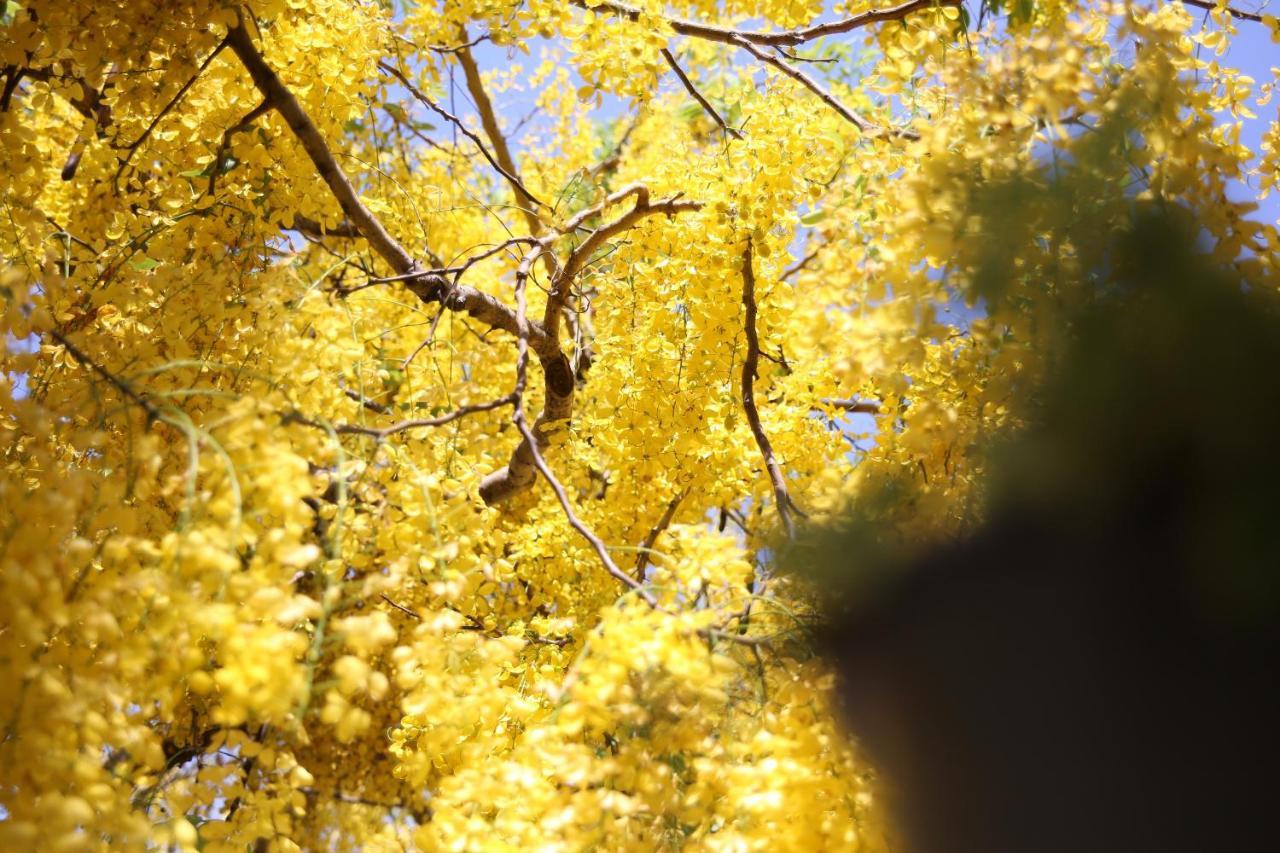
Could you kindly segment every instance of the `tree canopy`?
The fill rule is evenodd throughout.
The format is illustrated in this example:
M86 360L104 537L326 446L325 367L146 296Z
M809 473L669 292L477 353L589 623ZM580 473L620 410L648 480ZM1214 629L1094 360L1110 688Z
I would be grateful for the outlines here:
M1280 36L1277 18L1211 2L688 0L461 0L395 3L366 0L4 0L0 20L0 279L7 344L0 361L0 848L52 850L176 845L184 849L881 849L893 846L872 770L835 720L831 670L813 653L814 586L773 570L772 554L805 529L832 525L852 507L886 540L922 544L956 535L982 514L985 439L1023 424L1024 405L1068 333L1052 318L1105 290L1113 235L1151 208L1188 211L1210 262L1260 292L1277 288L1280 233L1256 203L1280 181L1280 124L1257 118L1277 81L1251 79L1224 57L1241 29Z

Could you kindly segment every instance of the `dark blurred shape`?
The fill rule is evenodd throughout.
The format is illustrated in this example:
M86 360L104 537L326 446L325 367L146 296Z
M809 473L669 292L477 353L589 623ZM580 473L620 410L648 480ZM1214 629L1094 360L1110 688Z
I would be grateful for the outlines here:
M887 777L890 809L910 851L1230 851L1275 849L1273 816L1280 812L1280 708L1274 687L1280 603L1280 325L1275 296L1231 279L1194 251L1194 231L1179 214L1148 212L1116 243L1096 301L1064 320L1064 354L1029 409L1033 426L993 453L987 521L966 539L898 560L858 521L791 557L814 564L824 584L843 578L825 635L851 728Z

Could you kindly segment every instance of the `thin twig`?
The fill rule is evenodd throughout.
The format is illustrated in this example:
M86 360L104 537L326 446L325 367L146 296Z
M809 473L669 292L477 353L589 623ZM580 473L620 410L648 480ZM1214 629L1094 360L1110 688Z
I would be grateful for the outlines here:
M1228 6L1225 10L1229 15L1238 19L1258 23L1262 23L1263 19L1262 15L1241 10ZM1186 5L1193 6L1212 11L1218 9L1218 4L1209 0L1181 0Z
M671 51L664 47L661 51L663 56L686 90L702 108L719 126L721 130L737 139L743 138L741 132L729 126L712 104L701 94L680 66Z
M357 228L349 222L344 221L333 227L325 227L315 220L300 214L295 214L291 225L285 226L285 230L297 231L306 235L318 237L358 238L362 236Z
M818 255L821 247L814 249L806 254L805 257L785 269L779 276L780 280L786 281L787 280L807 267Z
M823 398L819 401L821 406L839 408L851 413L862 414L878 414L880 410L880 404L873 401L861 401L854 399ZM816 406L813 411L821 411Z
M128 382L112 373L73 344L61 333L55 329L49 331L50 336L64 347L69 354L80 364L89 368L108 382L127 398L141 407L146 412L148 423L164 419L162 413L146 396L139 392Z
M435 52L444 54L455 53L468 49L490 39L490 34L484 34L460 44L451 46L443 45L425 45L425 49Z
M640 113L637 113L636 117L631 121L621 137L608 154L589 170L589 174L596 178L613 171L618 165L626 147L640 123Z
M116 172L112 182L117 182L138 149L150 136L161 120L179 103L189 90L203 74L216 57L228 46L229 36L223 38L211 53L201 64L193 76L189 78L153 119L139 137L133 142L123 147L127 152Z
M865 134L880 134L884 132L880 126L869 121L842 102L810 75L779 58L763 51L748 41L740 40L736 44L761 61L772 66L810 90L822 101ZM909 138L919 138L913 131L893 131L893 135Z
M773 32L763 32L722 27L676 18L665 18L665 22L678 34L725 44L736 44L743 42L763 46L797 46L825 36L841 34L875 24L902 19L915 12L950 6L960 6L964 0L909 0L898 5L879 10L868 11L839 20L803 28ZM574 5L599 13L610 13L636 22L642 16L639 9L620 2L589 0L569 0Z
M421 615L397 603L384 594L380 594L380 598L385 602L394 608L416 619L421 620Z
M801 56L780 46L775 46L775 50L784 57L792 61L797 62L817 64L834 64L838 62L837 58L829 57L807 57Z
M636 559L635 574L637 580L643 580L645 569L650 561L650 555L659 537L670 525L679 506L689 492L683 491L669 501L660 519L648 533L640 549Z
M369 436L381 441L392 435L412 429L436 427L450 423L471 414L493 410L512 403L512 397L508 395L485 403L465 405L438 417L406 420L381 428L346 423L333 425L333 431L340 434L353 434ZM287 422L328 429L327 425L294 411L286 413Z
M363 407L379 414L386 414L390 411L386 405L367 398L353 390L348 388L342 388L344 394L351 399L359 403Z
M544 203L531 194L514 173L510 171L492 154L479 136L469 129L461 119L438 104L414 85L407 76L385 61L380 61L377 67L397 78L415 98L454 125L475 144L485 158L502 176L516 188L518 196L521 194L530 201L540 206L547 207Z
M206 193L211 196L215 194L217 178L222 174L224 161L229 154L232 140L235 134L245 131L260 117L272 109L272 105L269 99L264 99L261 103L248 113L237 123L224 131L221 143L211 164L209 170L208 186Z

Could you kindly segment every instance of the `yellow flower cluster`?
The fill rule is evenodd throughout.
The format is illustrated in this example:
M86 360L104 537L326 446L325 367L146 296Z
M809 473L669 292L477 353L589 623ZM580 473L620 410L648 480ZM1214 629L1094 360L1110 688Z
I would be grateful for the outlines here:
M394 5L344 0L20 1L0 9L0 849L369 850L876 850L892 846L871 770L833 717L831 677L808 641L817 593L769 568L790 520L824 525L852 505L880 521L883 536L923 541L970 524L980 507L983 442L1020 422L1018 403L1056 345L1045 313L1084 297L1102 251L1073 222L1123 228L1138 204L1182 205L1195 213L1219 262L1275 287L1280 231L1235 193L1244 180L1272 189L1280 172L1280 137L1268 88L1231 66L1224 48L1247 25L1219 7L1206 18L1174 3L1036 1L1028 13L967 23L955 3L923 4L810 40L820 4L777 0L564 3L475 0ZM535 70L494 73L479 37L538 56ZM836 19L903 5L857 0L832 10Z

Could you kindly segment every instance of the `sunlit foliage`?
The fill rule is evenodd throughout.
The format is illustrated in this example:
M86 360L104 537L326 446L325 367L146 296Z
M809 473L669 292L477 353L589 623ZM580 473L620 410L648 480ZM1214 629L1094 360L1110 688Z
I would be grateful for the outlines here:
M1280 173L1280 130L1271 123L1257 152L1240 141L1273 89L1219 61L1239 26L1280 30L1274 18L1176 2L936 2L749 0L620 3L489 0L388 5L356 0L6 1L0 26L0 239L6 348L0 363L0 849L370 849L880 849L890 845L871 772L832 719L831 676L809 650L810 591L768 573L770 547L874 493L885 534L922 540L954 533L977 513L983 436L1018 425L1014 398L1036 378L1055 341L1042 313L1078 297L1104 256L1044 210L1062 211L1057 171L1073 171L1076 215L1120 229L1140 202L1193 210L1216 261L1274 288L1280 232L1239 199L1241 181L1270 191ZM510 68L485 68L489 42L510 53ZM528 125L501 103L535 109Z

